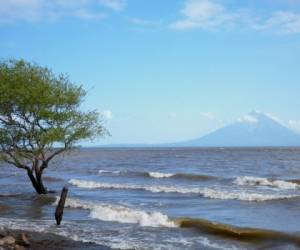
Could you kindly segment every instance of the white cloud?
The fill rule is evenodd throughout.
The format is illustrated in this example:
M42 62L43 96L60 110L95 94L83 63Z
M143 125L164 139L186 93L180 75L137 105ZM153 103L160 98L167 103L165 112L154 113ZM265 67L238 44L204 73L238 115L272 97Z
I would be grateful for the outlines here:
M215 115L211 112L200 112L200 116L207 119L214 120L215 119Z
M122 0L98 0L98 2L104 6L112 9L116 11L120 11L124 9L125 7L125 2Z
M289 120L288 123L288 127L295 131L300 133L300 120Z
M46 0L0 0L0 23L9 23L17 21L26 21L31 22L43 20L56 20L60 18L66 17L70 17L90 20L95 19L100 19L106 16L103 12L105 10L102 7L108 8L114 11L122 11L125 5L123 0L54 0L50 1Z
M251 115L244 115L244 116L238 119L238 122L252 123L256 123L258 122L257 118Z
M259 110L254 110L248 115L254 116L254 117L258 115L261 115L266 116L271 119L279 123L283 123L282 124L284 123L281 119L274 115L270 113L261 111Z
M104 110L99 112L101 113L100 114L106 119L112 119L113 118L113 114L111 110Z
M43 1L37 0L9 0L11 1L4 0L0 0L0 23L7 22L9 22L15 19L17 19L27 21L33 21L39 19L43 4Z
M289 11L279 11L272 13L271 17L259 24L258 24L253 27L259 30L266 30L275 31L276 33L287 34L291 34L300 33L300 14L298 13L293 12Z
M259 115L262 115L267 117L280 124L285 127L289 128L295 131L300 133L300 120L284 120L270 113L256 110L238 119L238 122L257 123L259 118Z
M267 15L263 16L245 9L241 10L242 9L231 10L225 6L224 1L218 0L185 0L184 5L180 12L182 18L170 24L170 28L178 30L202 29L205 30L217 30L235 27L259 31L267 31L279 34L293 34L300 33L300 13L293 11L274 11Z
M265 115L271 119L279 123L284 126L286 125L285 122L278 117L272 114L265 112L266 113L262 112L261 113Z
M238 18L239 14L230 12L231 11L226 10L224 6L215 1L209 0L186 0L185 5L181 12L183 19L177 21L171 24L171 28L175 29L182 30L197 28L205 29L210 30L214 30L224 26L228 27L233 25Z

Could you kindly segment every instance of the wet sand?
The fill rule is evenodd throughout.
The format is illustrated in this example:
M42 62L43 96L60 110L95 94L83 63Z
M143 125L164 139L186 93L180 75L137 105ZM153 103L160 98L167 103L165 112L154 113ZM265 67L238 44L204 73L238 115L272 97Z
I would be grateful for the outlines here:
M46 233L42 233L26 231L18 230L10 230L6 229L2 230L0 228L0 238L7 235L10 235L17 239L23 233L25 233L29 240L30 246L24 248L29 250L42 250L40 249L47 250L79 250L83 249L88 250L107 250L112 249L105 246L97 245L93 243L84 243L79 241L75 241L64 237L52 234ZM14 249L9 246L0 246L0 249Z

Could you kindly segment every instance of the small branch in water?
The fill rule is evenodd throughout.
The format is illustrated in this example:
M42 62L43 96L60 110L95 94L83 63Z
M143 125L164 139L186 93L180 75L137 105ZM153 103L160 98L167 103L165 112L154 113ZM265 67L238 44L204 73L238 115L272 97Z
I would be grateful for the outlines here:
M63 188L61 194L60 199L56 208L55 215L56 224L59 225L60 225L63 215L63 213L66 197L67 199L68 188L64 187Z

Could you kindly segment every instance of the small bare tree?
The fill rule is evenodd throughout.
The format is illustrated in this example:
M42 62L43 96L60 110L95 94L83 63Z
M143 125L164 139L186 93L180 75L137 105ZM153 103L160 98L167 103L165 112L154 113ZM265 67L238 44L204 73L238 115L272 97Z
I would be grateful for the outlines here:
M77 86L69 81L68 77L62 74L57 76L47 68L21 60L0 61L0 159L5 162L18 168L26 170L29 177L34 188L38 194L46 194L47 190L44 185L42 176L45 169L49 166L49 162L56 156L75 147L78 142L84 139L91 139L95 137L104 135L106 131L99 119L98 113L94 111L86 112L81 111L79 107L86 93L81 86Z

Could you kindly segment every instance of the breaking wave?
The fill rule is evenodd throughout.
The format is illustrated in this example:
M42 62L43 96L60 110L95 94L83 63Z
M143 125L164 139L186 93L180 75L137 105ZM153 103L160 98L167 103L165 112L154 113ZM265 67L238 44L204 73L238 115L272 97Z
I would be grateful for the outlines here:
M176 174L168 173L154 172L150 172L147 174L151 177L156 178L168 178L173 176Z
M100 170L97 172L101 175L102 174L107 174L105 173L112 174L119 174L122 172L120 171L114 170L116 171L108 170Z
M237 239L245 241L268 241L273 242L277 241L284 242L290 242L295 244L299 246L300 244L300 236L298 235L289 234L281 232L263 229L247 228L243 228L225 224L208 221L209 220L199 219L183 218L181 219L177 219L176 222L180 227L185 228L192 228L198 230L202 233L207 233L215 235L224 236L222 237Z
M154 227L176 227L176 224L168 218L168 216L163 214L159 212L146 212L141 210L137 210L122 206L116 205L99 203L87 202L81 200L75 199L71 199L67 198L65 205L67 207L74 208L78 208L90 210L90 217L96 219L107 221L113 221L121 223L135 223L141 226ZM55 205L58 201L58 197L55 203Z
M68 198L65 205L66 207L90 210L90 217L96 219L104 221L112 221L120 223L132 223L137 224L143 227L167 227L172 228L177 227L194 229L199 231L202 235L203 233L222 236L222 237L252 242L263 242L267 241L272 242L289 242L300 246L300 236L266 229L246 228L225 224L215 222L203 219L187 218L174 218L172 219L165 215L159 212L148 212L117 205L101 203L97 203ZM56 205L59 199L58 196L55 205Z
M127 234L122 235L122 229L119 230L120 235L103 234L93 233L98 229L92 226L80 229L77 222L65 221L64 227L53 227L53 221L49 220L36 220L30 221L22 219L1 218L0 225L0 230L6 228L14 230L27 230L33 232L50 233L66 237L76 241L87 242L93 242L100 245L105 245L113 248L122 249L191 249L192 242L196 242L202 245L195 249L207 248L212 249L232 250L243 249L242 247L230 246L226 244L212 241L205 237L205 234L224 237L225 238L247 242L251 244L252 249L266 249L266 245L270 249L287 249L285 243L291 243L298 247L300 246L300 239L299 235L290 234L269 230L250 228L242 228L230 225L218 223L202 219L186 218L178 218L173 220L169 219L170 223L174 223L175 227L187 228L199 231L200 235L191 237L186 240L180 237L171 237L162 242L155 242L155 238L150 238L151 241L139 241L135 238ZM74 202L78 202L75 208L90 209L77 206L78 203L87 205L87 203L74 199L70 199ZM180 243L180 248L172 246L173 242ZM289 244L289 249L298 249L293 247Z
M300 187L297 183L289 182L290 181L276 180L271 180L266 178L258 177L244 176L242 177L237 177L234 181L235 184L240 185L253 185L268 186L275 187L281 189L295 189L299 187Z
M216 177L212 176L195 174L181 173L174 173L154 172L139 172L129 171L109 170L98 170L98 174L102 175L103 174L125 175L128 176L141 176L155 178L159 178L157 179L164 178L176 178L180 179L199 180L205 180L216 179Z
M299 196L293 195L276 195L256 193L250 193L242 191L236 191L236 192L220 190L209 188L199 188L195 187L191 188L184 187L168 186L157 185L153 186L141 185L119 184L98 182L82 180L74 179L70 179L69 183L76 186L80 188L95 189L116 189L139 190L143 190L155 193L169 193L192 194L197 194L201 195L206 198L217 199L230 200L253 201L265 201L283 199L294 198Z
M180 173L168 173L154 172L151 172L147 173L147 175L153 178L175 178L180 179L197 180L208 180L215 179L217 178L213 176L203 175L196 174Z

